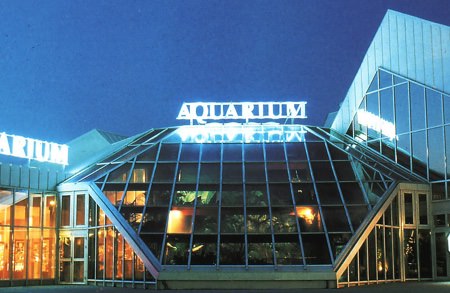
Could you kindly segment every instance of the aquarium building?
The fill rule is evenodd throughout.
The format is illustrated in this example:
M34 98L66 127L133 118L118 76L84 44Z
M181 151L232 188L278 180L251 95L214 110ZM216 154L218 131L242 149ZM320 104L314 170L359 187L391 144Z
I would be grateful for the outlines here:
M131 137L125 137L94 129L65 145L0 133L0 286L55 284L86 284L140 288L181 289L331 288L376 283L450 279L450 34L450 27L388 10L338 111L329 115L324 126L308 126L301 122L308 115L306 102L183 103L178 118L187 120L186 125L151 130Z

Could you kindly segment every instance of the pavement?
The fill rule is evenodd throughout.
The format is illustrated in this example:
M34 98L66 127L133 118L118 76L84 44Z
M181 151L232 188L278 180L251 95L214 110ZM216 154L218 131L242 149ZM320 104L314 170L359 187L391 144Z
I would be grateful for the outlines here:
M219 292L226 293L233 292L246 293L269 292L292 293L296 292L305 293L321 293L325 292L344 293L372 293L376 292L391 293L420 293L450 293L450 281L444 282L417 282L395 283L384 284L335 289L314 289L278 290L201 290L201 293L215 293ZM155 290L149 289L145 290L141 289L106 287L75 285L56 285L52 286L41 286L19 287L0 287L0 293L54 293L58 292L71 293L124 293L163 292L191 293L195 290Z

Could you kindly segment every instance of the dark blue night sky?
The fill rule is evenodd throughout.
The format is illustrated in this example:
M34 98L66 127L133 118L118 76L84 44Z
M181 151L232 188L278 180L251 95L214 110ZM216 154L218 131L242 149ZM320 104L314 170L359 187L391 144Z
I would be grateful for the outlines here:
M2 0L0 6L0 131L30 137L64 143L94 128L127 135L133 135L151 128L186 124L175 119L183 101L237 101L304 100L308 102L305 124L322 125L328 112L337 110L387 9L392 9L450 26L450 0L386 1L343 0L339 1L211 1L10 1Z

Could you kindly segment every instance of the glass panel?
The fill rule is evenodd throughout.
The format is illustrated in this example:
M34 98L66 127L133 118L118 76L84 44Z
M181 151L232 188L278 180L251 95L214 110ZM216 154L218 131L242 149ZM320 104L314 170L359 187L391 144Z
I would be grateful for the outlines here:
M307 162L290 162L289 165L291 180L291 182L295 183L303 181L311 181L311 176L308 164Z
M236 184L237 185L224 184L222 188L222 205L225 206L242 206L243 202L243 187L240 183L240 185Z
M217 260L217 235L195 235L193 241L191 261L191 265L212 265L216 264Z
M61 197L61 225L64 226L69 226L70 224L70 210L71 212L70 203L70 196L68 195L66 195Z
M133 170L132 175L130 179L130 183L148 183L152 174L154 166L154 164L148 163L146 164L135 164L135 166Z
M104 272L105 266L104 262L105 258L105 229L103 228L99 228L101 229L97 229L97 257L97 270L96 275L97 279L104 279Z
M376 255L377 257L376 244L375 233L375 229L373 229L370 234L368 238L368 249L369 263L368 267L369 271L369 280L376 280L377 265L376 261L377 261Z
M124 266L123 264L124 270L124 280L131 280L133 276L132 272L133 258L134 253L131 247L128 243L129 242L124 241Z
M287 184L269 184L270 198L272 207L275 206L292 206L292 199L290 186Z
M248 261L249 265L268 265L273 264L273 246L270 237L264 237L258 236L260 237L249 237L248 252Z
M356 206L347 206L348 212L349 213L352 225L355 231L357 230L367 215L369 211L367 206L358 206L354 205Z
M411 135L409 134L406 134L402 135L398 135L397 144L397 162L408 169L410 169L411 144L410 146Z
M70 267L71 269L70 262L68 261L63 261L62 263L61 261L60 276L60 281L63 282L70 282Z
M368 269L367 256L367 242L365 241L363 245L361 247L359 251L359 275L360 281L367 281L368 279L368 272L367 267Z
M285 162L285 157L283 144L267 144L265 145L266 153L266 160L269 161L276 161Z
M325 146L326 145L322 142L310 142L306 144L308 148L309 158L311 160L328 160L328 155Z
M428 127L438 126L443 124L442 116L443 110L442 103L442 99L440 93L437 92L429 89L426 89L427 111L427 117Z
M201 161L204 162L220 162L221 152L221 145L219 144L203 144L202 149L202 156Z
M196 162L199 160L200 148L200 144L183 144L182 147L180 155L180 161L183 161Z
M348 161L333 161L334 168L338 179L340 181L356 181L355 173L354 172L351 163Z
M366 100L367 104L367 112L368 112L374 115L379 116L379 107L378 92L374 92L376 93L368 94ZM370 139L379 138L380 136L379 132L376 131L370 128L368 130L368 136Z
M286 163L280 163L267 163L267 168L268 178L269 182L289 182Z
M448 241L446 236L445 234L447 233L436 233L436 275L440 277L447 277L447 263L448 245Z
M42 259L41 250L41 244L42 242L41 237L41 233L40 229L29 229L29 236L28 253L29 259L27 263L28 267L28 279L40 279L41 271L40 273L41 268L40 267Z
M392 76L391 74L384 71L383 70L379 70L380 88L382 88L392 86Z
M154 161L156 160L156 156L158 149L157 145L155 145L143 153L141 155L137 156L137 161Z
M322 162L311 162L312 169L314 174L314 177L316 181L335 181L335 178L332 171L331 167L330 162L326 161Z
M431 278L432 276L432 266L431 243L431 231L429 230L419 230L418 237L419 250L420 260L420 278Z
M0 225L9 225L11 222L11 209L13 202L13 194L11 190L4 189L0 189Z
M76 225L85 225L85 195L83 194L78 194L76 197L77 202L76 221Z
M319 232L323 231L322 222L321 216L318 207L312 206L297 206L296 209L296 214L298 218L300 225L300 230L303 232Z
M245 264L245 241L243 235L229 235L221 237L220 252L220 265L241 265Z
M384 264L384 268L386 272L386 278L390 280L394 279L394 274L392 265L393 259L393 244L392 229L386 227L385 231L385 235L386 255L386 260ZM400 256L395 256L398 257Z
M10 278L10 263L9 265L11 251L10 250L10 243L9 245L10 237L10 227L6 227L0 226L0 280L9 280Z
M380 91L380 102L381 118L388 122L393 124L394 122L394 113L393 104L392 89L390 88ZM390 135L389 133L383 133L385 137L389 137ZM382 127L382 133L383 129L386 132Z
M317 205L316 195L314 189L313 184L309 183L296 183L298 184L293 184L293 188L294 196L297 205Z
M246 187L246 202L247 206L267 206L268 204L267 192L266 185L251 185L247 184Z
M84 280L84 261L74 261L73 264L73 268L74 272L73 279L74 282L83 282Z
M413 160L413 171L425 177L427 176L427 157L426 138L425 131L418 131L420 132L416 132L412 133L412 140L413 156L415 160Z
M445 180L445 161L443 158L445 157L444 140L443 127L438 127L440 128L436 128L428 130L428 144L429 156L430 180Z
M384 230L382 226L376 226L377 234L376 232L377 238L377 268L378 280L385 280L386 268L385 256L385 252L384 241L385 243L384 234Z
M41 226L41 194L34 194L31 196L30 211L30 217L29 215L30 226L38 227Z
M338 204L342 205L342 201L336 184L334 183L317 183L316 186L321 205L330 204Z
M22 192L16 191L14 194L14 203L15 201L14 210L14 224L17 226L27 226L28 218L27 214L28 204L28 196L27 192Z
M244 212L243 208L242 207L240 208L222 208L221 215L221 232L224 233L244 233L244 228L245 228L243 212Z
M156 167L156 171L154 177L153 183L172 183L174 179L175 170L176 168L176 164L168 163L158 163Z
M275 253L276 253L277 265L299 265L303 264L303 261L297 235L275 235L275 248L276 246Z
M296 223L295 214L293 208L272 208L272 220L274 233L296 233L297 231L297 227Z
M306 263L311 265L316 264L330 264L331 262L328 251L328 245L327 247L326 239L324 234L306 234L302 233L302 239L304 248Z
M166 184L153 184L151 188L149 201L146 206L168 206L170 199L172 185Z
M413 195L410 193L406 193L404 194L405 212L405 224L414 224L414 214L413 199Z
M368 92L369 92L373 91L378 90L378 72L377 72L374 77L369 87Z
M127 181L129 172L132 165L129 163L127 163L122 166L111 172L108 177L107 182L114 183L124 183Z
M198 187L197 200L197 206L217 206L219 201L219 185L199 185Z
M56 200L54 195L47 195L45 199L44 216L44 227L55 227L56 219Z
M167 232L168 234L185 233L191 233L192 229L192 222L193 208L178 208L176 207L171 210L169 214Z
M88 231L88 278L90 279L94 279L95 277L95 259L94 255L96 254L95 233L95 229L91 229L89 230ZM122 260L123 259L119 258L117 264L122 264ZM121 237L118 237L118 240L121 240Z
M352 183L340 183L341 190L346 204L365 204L365 201L364 196L360 187L358 183L354 182L355 183L351 182Z
M322 207L323 216L325 220L326 225L329 232L346 232L350 231L350 230L347 218L345 211L343 207L334 206L332 207L331 207L326 206Z
M403 84L395 87L394 86L395 102L396 128L396 133L399 134L409 132L410 128L409 123L409 109L408 92L408 88L407 84Z
M414 230L406 230L405 228L404 235L404 244L405 266L405 275L407 279L410 278L417 278L418 276L417 254L416 241L416 231Z
M15 228L14 232L13 255L13 279L26 279L25 271L26 273L27 255L26 245L27 243L27 229Z
M301 143L286 143L286 149L289 163L290 162L298 161L302 161L306 160L306 154L304 145Z
M265 161L264 160L263 151L263 145L261 144L244 144L245 157L245 161L248 162L256 161L261 162Z
M428 207L427 200L427 194L418 194L419 204L419 224L422 225L427 225L428 223L428 212L427 205Z
M268 234L271 233L270 228L270 217L268 208L247 208L247 232L250 233Z
M189 241L190 235L168 235L166 244L164 264L169 265L186 265L188 260L189 250Z
M223 144L223 161L227 161L228 162L232 161L237 162L241 162L242 160L242 145L240 144Z
M223 178L222 179L223 183L240 183L243 181L242 172L242 165L237 163L224 163L223 166L223 175L222 173Z
M105 231L106 232L105 243L105 278L108 279L112 279L113 277L113 269L114 259L113 261L114 254L113 243L115 235L114 236L115 233L112 227L108 227ZM78 255L83 255L84 251L83 247L85 242L79 241L81 243L77 243L77 238L75 238L75 252L77 249L77 245L79 251ZM76 253L74 257L78 257ZM82 239L84 238L80 238L78 239Z
M196 211L194 231L195 234L217 234L218 228L218 211L217 207L197 207Z
M42 256L42 279L54 279L55 275L56 241L56 233L54 229L43 229Z
M177 181L177 182L184 183L191 183L195 184L197 182L198 164L199 163L180 163L178 168Z
M200 184L204 184L204 183L208 184L213 183L220 183L220 164L207 164L203 163L200 168L200 176L199 180Z
M424 93L424 89L420 86L410 82L410 90L411 108L412 130L417 130L425 128L425 114Z
M266 182L266 178L265 171L264 163L245 163L245 168L246 182L255 182L253 183L262 182Z
M445 123L450 123L450 97L445 95L443 95L444 107L444 119Z
M441 214L439 215L435 215L433 216L434 220L434 226L437 227L444 227L446 226L445 219L445 214Z
M177 144L161 144L160 154L158 160L159 161L176 161L178 157L179 147L179 145Z

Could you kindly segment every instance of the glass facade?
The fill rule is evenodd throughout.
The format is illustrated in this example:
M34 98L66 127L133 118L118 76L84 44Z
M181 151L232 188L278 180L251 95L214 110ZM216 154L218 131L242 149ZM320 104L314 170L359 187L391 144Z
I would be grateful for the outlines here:
M56 268L56 220L57 210L55 193L48 193L31 191L24 189L0 188L0 283L19 284L38 284L53 283L55 278Z
M359 151L331 137L327 130L294 125L248 125L232 126L234 141L227 140L230 130L221 126L222 133L214 126L199 126L201 132L190 127L188 136L185 128L151 131L131 143L125 150L105 159L72 180L93 180L112 205L146 244L167 270L181 266L188 270L198 267L222 267L247 268L288 266L293 267L317 266L332 268L339 256L368 214L397 179L408 179L399 173L386 175L368 162L361 161L357 155ZM102 222L94 229L90 229L89 246L98 249L96 263L90 262L90 278L109 280L123 269L107 272L101 269L108 261L100 247L109 247L115 258L123 258L122 247L126 247L126 241L114 242L119 237L111 223ZM91 207L89 219L95 219L101 211ZM97 216L90 215L95 209Z
M433 191L433 200L450 199L447 185L450 179L450 164L447 160L450 153L449 125L450 121L450 96L444 93L403 77L397 75L380 68L374 77L370 86L348 131L351 136L382 154L389 159L431 182ZM368 124L363 113L373 114L376 118Z

